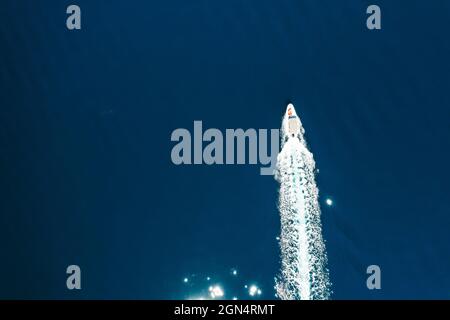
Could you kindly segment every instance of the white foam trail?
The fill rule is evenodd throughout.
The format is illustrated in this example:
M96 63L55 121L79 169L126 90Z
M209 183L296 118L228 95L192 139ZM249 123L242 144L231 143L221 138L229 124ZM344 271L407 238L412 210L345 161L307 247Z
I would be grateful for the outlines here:
M318 201L318 189L315 182L315 164L312 153L308 150L303 135L303 127L299 138L292 137L287 141L282 143L282 148L277 160L277 169L275 177L280 183L278 208L280 212L281 224L280 246L281 250L281 273L276 279L275 289L278 297L284 300L306 300L329 299L331 292L331 286L327 266L327 259L324 242L322 238L322 230L320 216L321 212ZM288 119L282 119L284 123Z

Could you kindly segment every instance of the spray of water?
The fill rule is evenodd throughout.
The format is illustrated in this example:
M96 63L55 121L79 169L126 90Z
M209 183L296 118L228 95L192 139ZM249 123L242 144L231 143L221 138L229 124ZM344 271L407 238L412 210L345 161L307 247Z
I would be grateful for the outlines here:
M281 251L281 272L275 281L275 288L277 296L284 300L321 300L330 298L331 288L327 266L327 259L324 242L322 238L322 230L320 217L321 213L318 201L318 190L315 180L315 164L312 153L308 149L303 135L304 130L300 122L300 132L299 137L292 137L286 141L283 130L286 126L282 124L282 148L277 160L277 168L275 177L280 184L278 205L281 219L281 233L279 242ZM287 121L286 116L283 120L283 124Z

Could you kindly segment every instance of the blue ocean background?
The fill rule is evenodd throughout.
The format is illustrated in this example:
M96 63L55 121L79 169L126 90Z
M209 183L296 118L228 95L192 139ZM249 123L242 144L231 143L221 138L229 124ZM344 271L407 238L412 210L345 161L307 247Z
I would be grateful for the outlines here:
M192 131L194 120L202 120L204 128L279 128L286 104L293 101L305 127L307 140L319 170L317 177L334 299L450 299L450 212L449 208L450 152L450 3L444 0L424 1L303 0L153 1L86 0L66 1L1 0L0 5L0 299L184 299L197 288L183 284L183 278L211 276L220 279L227 293L228 269L237 268L242 281L255 281L263 290L261 298L274 299L273 281L279 270L277 183L272 177L259 175L260 165L175 166L171 160L171 132L178 127ZM70 31L66 28L66 7L74 2L82 8L82 30ZM382 30L370 31L366 28L366 9L372 3L382 7ZM82 269L82 291L66 289L66 268L73 263ZM381 266L381 290L366 289L366 267L375 264ZM324 204L327 197L333 199L333 207Z

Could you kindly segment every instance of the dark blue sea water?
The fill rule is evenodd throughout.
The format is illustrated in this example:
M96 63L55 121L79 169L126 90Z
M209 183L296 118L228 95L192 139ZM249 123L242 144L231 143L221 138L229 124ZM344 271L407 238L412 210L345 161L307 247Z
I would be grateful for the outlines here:
M317 177L322 208L323 235L326 242L334 299L450 298L450 166L450 36L450 3L444 0L376 1L382 10L382 30L370 31L366 28L366 8L372 1L297 0L159 1L80 0L72 1L1 0L0 7L0 298L82 298L177 299L196 294L197 286L183 284L183 278L199 279L209 275L219 280L225 289L253 281L262 288L262 298L274 298L273 279L279 270L277 184L272 177L259 175L259 165L176 166L172 163L170 134L177 128L193 129L193 120L202 120L205 128L278 128L287 102L292 101L302 119L308 142L320 172ZM82 30L66 30L66 7L75 2L82 9ZM82 271L82 291L66 290L66 266L78 264ZM366 289L366 267L373 264L381 266L381 290ZM230 267L239 270L240 284L230 284ZM327 196L335 201L332 207L323 204Z

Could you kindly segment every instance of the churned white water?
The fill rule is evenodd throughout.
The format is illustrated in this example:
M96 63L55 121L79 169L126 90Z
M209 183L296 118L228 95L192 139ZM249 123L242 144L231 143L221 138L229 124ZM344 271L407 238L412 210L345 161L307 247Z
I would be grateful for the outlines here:
M318 200L318 190L315 180L315 164L312 153L308 149L303 136L303 127L299 137L292 137L282 144L282 148L277 160L277 169L275 177L280 184L278 205L281 219L281 233L279 239L281 254L281 271L276 280L275 288L278 298L286 300L306 300L329 299L331 292L331 285L328 272L325 245L322 237L321 212Z

